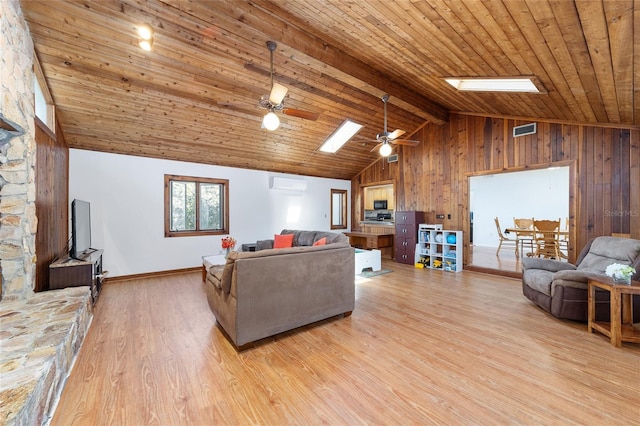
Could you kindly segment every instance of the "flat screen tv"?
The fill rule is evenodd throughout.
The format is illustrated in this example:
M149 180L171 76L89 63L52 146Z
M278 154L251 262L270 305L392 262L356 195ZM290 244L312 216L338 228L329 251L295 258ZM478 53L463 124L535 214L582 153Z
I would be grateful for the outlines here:
M91 247L91 228L90 207L90 203L82 200L74 199L72 203L72 246L70 256L77 259L82 259L87 255L94 251Z

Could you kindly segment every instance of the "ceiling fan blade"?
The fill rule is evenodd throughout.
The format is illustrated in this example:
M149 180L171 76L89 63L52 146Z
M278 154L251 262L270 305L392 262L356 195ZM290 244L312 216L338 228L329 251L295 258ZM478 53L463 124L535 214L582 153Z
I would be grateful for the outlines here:
M401 139L397 139L395 140L391 140L390 143L398 145L415 146L419 144L421 142L417 140L409 140Z
M375 147L370 150L370 152L373 152L379 150L379 148L384 144L382 143L378 143Z
M288 90L288 88L274 81L269 97L269 101L275 106L281 104Z
M406 133L406 131L398 129L397 129L394 131L388 136L389 140L391 140L399 138L401 136Z
M319 118L319 114L317 113L300 110L288 108L285 108L282 110L283 114L284 114L292 116L299 118L315 121Z

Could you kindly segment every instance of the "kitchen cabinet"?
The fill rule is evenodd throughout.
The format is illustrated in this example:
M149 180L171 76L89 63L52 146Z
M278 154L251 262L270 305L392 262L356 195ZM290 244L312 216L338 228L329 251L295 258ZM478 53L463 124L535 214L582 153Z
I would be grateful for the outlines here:
M385 185L383 186L368 187L364 189L365 205L365 210L374 210L374 200L387 200L387 210L394 210L394 196L393 185Z

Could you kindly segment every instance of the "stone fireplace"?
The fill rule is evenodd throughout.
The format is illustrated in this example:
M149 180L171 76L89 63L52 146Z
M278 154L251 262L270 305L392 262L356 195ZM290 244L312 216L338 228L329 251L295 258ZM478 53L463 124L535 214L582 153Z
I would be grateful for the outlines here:
M0 400L0 424L42 424L47 422L55 407L55 403L88 329L92 315L91 295L88 287L79 287L34 294L36 253L35 240L38 224L36 214L35 167L36 156L34 90L34 54L32 40L18 0L1 0L0 5L0 252Z

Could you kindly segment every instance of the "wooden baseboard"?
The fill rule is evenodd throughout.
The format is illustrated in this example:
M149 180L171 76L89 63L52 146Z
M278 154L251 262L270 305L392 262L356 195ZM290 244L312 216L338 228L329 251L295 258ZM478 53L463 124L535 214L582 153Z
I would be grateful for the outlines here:
M197 267L187 268L172 270L152 272L140 274L127 275L123 276L113 277L108 277L104 279L105 283L110 282L126 281L131 280L156 277L172 275L187 273L192 272L200 272L202 269L201 265Z
M502 270L480 267L472 265L464 265L464 271L470 271L507 277L521 279L523 274L521 272Z

